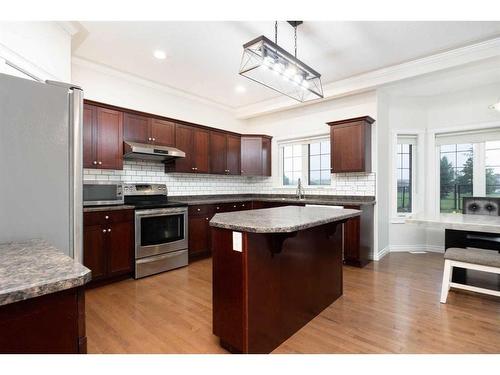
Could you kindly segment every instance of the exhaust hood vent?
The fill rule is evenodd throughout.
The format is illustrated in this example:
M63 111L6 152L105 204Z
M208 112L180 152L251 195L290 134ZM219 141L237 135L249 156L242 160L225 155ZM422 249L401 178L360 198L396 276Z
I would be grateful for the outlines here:
M148 160L165 161L170 160L176 158L181 158L185 157L185 152L173 147L155 145L132 142L124 141L124 159L141 159Z

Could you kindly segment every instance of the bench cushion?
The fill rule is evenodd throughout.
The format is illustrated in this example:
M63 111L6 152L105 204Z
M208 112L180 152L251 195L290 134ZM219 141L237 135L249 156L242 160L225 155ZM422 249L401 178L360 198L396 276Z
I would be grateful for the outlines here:
M494 267L500 267L500 254L495 250L490 250L475 248L470 248L466 249L460 248L450 248L446 250L444 257L445 259L487 266Z

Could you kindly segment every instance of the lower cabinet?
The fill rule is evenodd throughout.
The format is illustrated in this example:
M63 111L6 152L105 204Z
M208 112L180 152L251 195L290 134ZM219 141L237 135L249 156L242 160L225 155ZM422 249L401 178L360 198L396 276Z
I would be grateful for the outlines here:
M348 219L344 225L344 263L351 266L362 267L370 262L370 249L368 245L362 244L361 239L362 216L352 218ZM360 209L360 206L346 206L343 208L352 209Z
M190 206L188 210L188 245L189 261L205 257L211 255L210 242L210 227L209 222L214 214L214 205L199 205L195 206Z
M88 212L84 213L84 237L83 239L84 265L92 271L92 282L98 281L102 281L123 275L132 274L133 270L134 250L134 215L133 210L117 210L115 211L108 211Z

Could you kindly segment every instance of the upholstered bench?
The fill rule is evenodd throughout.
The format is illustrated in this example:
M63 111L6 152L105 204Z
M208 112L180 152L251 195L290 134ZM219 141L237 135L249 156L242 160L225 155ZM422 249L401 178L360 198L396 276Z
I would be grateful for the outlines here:
M489 250L474 248L469 248L465 249L461 248L450 248L446 250L444 257L445 260L440 303L446 303L448 294L450 287L472 291L491 295L500 296L500 292L498 291L457 283L451 281L453 267L458 267L466 269L470 269L499 274L500 274L500 253L494 250Z

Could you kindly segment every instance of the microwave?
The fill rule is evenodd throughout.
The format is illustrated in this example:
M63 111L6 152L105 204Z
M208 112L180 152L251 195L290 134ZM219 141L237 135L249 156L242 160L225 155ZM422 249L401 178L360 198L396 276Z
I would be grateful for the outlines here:
M83 186L83 206L108 205L116 205L124 203L123 188L123 183L119 182L101 181L84 181Z

